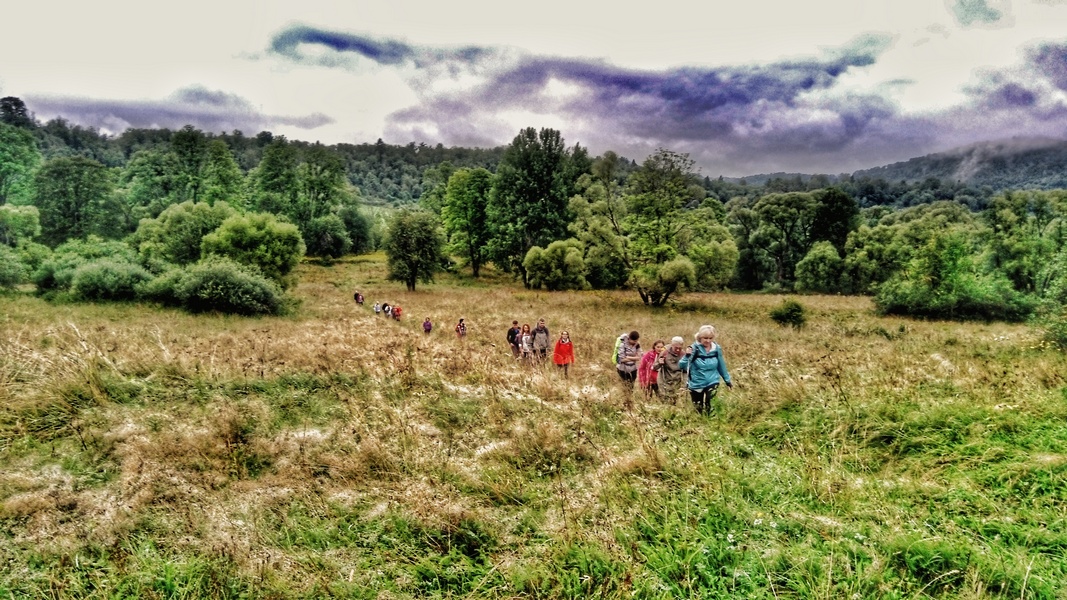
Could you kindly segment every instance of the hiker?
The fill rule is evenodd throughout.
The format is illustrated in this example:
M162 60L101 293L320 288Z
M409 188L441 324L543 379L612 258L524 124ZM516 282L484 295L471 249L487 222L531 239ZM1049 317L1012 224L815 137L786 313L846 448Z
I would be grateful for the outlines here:
M569 378L569 367L575 361L573 344L569 337L569 332L562 331L559 338L555 343L553 355L553 361L559 369L562 369L565 378Z
M392 315L394 320L399 321L401 317L402 312L402 308L398 305L392 308Z
M687 386L692 400L698 412L703 415L709 414L713 411L712 403L718 391L720 382L724 382L728 388L732 388L732 381L726 365L721 346L715 343L716 331L712 325L705 325L700 327L695 335L696 342L686 349L686 353L678 363L681 368L688 371Z
M674 336L669 344L665 346L651 366L659 372L658 381L661 395L673 404L677 402L678 397L685 384L685 372L679 367L679 362L685 353L684 346L684 339L680 336Z
M454 328L458 338L463 339L467 334L467 326L465 322L464 318L460 318L457 324Z
M653 368L654 363L665 347L665 343L661 340L656 340L653 345L652 349L642 355L641 359L638 366L637 377L638 383L644 394L645 399L648 400L655 396L660 397L660 392L658 380L659 371Z
M525 361L532 360L533 349L532 342L532 334L529 324L523 324L521 328L519 336L520 350L520 357Z
M632 390L641 356L641 349L638 341L640 336L637 331L631 331L625 338L619 346L616 361L616 368L621 380Z
M380 303L376 302L373 306L373 309L375 316L379 316L381 312L382 308Z
M543 362L547 357L548 348L551 342L550 338L550 334L545 322L544 317L538 320L537 325L532 331L532 345L538 360Z
M513 355L516 359L520 357L520 352L521 336L522 330L517 320L513 320L512 327L508 329L507 336L507 340L511 348Z
M433 326L430 317L426 317L422 325L424 333L429 334L431 333Z
M354 295L354 299L358 306L363 306L364 302L364 298L362 294L361 293L357 291Z
M387 303L383 303L382 310L384 315L387 319L392 317L392 306Z

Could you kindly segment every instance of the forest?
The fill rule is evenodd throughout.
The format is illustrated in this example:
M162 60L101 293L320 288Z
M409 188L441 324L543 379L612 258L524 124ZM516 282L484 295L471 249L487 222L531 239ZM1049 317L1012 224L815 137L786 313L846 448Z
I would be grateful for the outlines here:
M1045 188L1059 181L1049 173L1063 173L1062 144L1026 149L1011 161L994 152L982 179L953 181L936 176L959 172L960 164L941 155L850 175L777 174L737 180L702 176L688 155L661 149L640 161L608 151L594 157L580 144L568 145L559 130L525 128L504 148L480 149L417 145L307 143L271 134L209 133L189 125L177 131L132 129L112 137L58 118L40 124L20 98L0 99L0 285L10 288L32 283L40 294L84 300L145 300L192 309L254 314L286 312L294 268L306 255L327 262L349 254L385 250L391 278L413 289L442 270L469 270L475 279L487 267L516 276L526 287L548 289L623 289L635 291L646 305L663 306L687 291L746 291L871 295L880 312L931 318L1021 321L1039 319L1057 345L1067 340L1067 253L1064 249L1067 191ZM922 176L891 181L878 174Z

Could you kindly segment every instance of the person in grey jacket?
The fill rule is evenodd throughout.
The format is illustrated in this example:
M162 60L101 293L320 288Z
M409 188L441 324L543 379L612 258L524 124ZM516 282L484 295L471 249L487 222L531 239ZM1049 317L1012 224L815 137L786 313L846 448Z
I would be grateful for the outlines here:
M636 378L640 360L642 355L640 345L638 342L640 336L637 331L631 331L619 347L616 363L617 371L622 381L632 390Z
M541 317L538 321L536 326L531 333L532 337L532 345L537 359L543 362L547 357L548 350L551 344L551 340L549 331L545 323L545 319Z
M696 342L686 349L686 355L678 362L681 368L688 371L687 386L692 400L698 412L703 415L710 414L712 407L712 401L717 393L720 382L724 382L728 388L732 388L732 382L721 347L715 342L716 332L714 327L709 324L700 327L695 336Z

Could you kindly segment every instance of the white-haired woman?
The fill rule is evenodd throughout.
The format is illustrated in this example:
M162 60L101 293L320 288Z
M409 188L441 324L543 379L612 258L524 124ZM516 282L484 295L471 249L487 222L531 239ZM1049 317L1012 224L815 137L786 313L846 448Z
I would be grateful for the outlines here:
M686 349L686 354L679 362L680 367L688 371L687 380L687 387L695 407L700 414L710 414L712 401L718 390L720 382L724 382L728 388L732 388L732 383L721 347L715 342L716 332L714 327L709 324L700 327L695 336L696 342Z

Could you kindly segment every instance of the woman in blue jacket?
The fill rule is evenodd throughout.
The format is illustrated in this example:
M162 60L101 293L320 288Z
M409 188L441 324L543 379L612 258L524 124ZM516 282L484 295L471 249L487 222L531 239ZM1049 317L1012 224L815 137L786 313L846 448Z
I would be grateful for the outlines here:
M720 382L724 382L728 388L732 388L732 381L727 369L722 349L715 341L715 328L709 324L700 327L695 336L696 342L686 349L686 354L679 360L679 368L688 371L687 386L696 409L702 415L710 414L712 409L711 402L717 392Z

